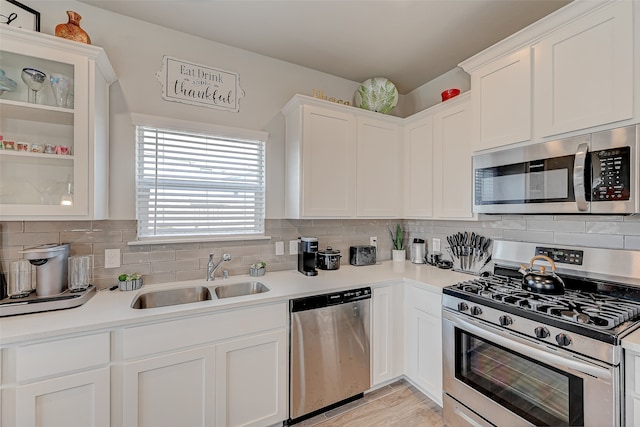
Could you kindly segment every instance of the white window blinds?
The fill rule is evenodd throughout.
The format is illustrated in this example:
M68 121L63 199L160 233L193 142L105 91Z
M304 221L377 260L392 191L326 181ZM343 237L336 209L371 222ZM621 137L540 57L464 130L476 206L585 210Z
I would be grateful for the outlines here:
M227 134L215 135L137 125L136 189L138 230L138 238L182 236L228 236L264 233L265 199L265 140L231 137Z

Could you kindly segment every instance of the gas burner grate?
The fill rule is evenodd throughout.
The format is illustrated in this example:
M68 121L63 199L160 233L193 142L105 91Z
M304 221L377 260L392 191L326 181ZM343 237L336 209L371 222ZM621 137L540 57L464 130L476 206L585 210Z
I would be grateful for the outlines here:
M520 281L513 278L494 275L487 277L478 278L456 284L454 288L466 293L490 300L497 301L516 308L541 313L567 321L585 325L604 330L612 329L625 322L633 319L640 314L640 303L611 296L578 290L567 289L563 295L551 295L539 294L523 290Z

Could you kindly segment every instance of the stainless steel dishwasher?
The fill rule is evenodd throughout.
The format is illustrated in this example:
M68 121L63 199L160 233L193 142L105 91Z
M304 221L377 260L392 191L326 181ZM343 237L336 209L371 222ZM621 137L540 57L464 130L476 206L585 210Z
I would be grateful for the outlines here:
M371 288L366 288L351 290L290 300L290 404L288 425L294 424L324 411L360 397L370 386L370 318Z

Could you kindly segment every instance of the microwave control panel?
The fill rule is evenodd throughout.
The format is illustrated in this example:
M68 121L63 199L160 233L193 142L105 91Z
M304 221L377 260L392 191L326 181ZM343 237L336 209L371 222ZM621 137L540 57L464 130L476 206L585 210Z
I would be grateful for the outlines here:
M630 147L621 147L621 148L602 150L591 153L592 173L592 190L591 199L593 202L604 201L625 201L630 199L630 177L631 173L630 168Z

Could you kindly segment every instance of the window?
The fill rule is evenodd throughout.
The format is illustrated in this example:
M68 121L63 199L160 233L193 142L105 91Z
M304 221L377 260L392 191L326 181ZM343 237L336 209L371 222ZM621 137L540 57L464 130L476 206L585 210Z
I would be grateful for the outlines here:
M265 149L266 133L202 125L179 121L172 121L165 126L136 124L136 208L138 224L138 239L153 238L210 236L208 237L259 235L264 234L265 198ZM191 132L184 128L195 128ZM170 126L174 122L180 125Z

